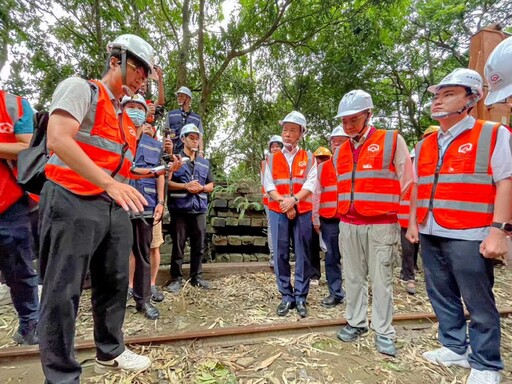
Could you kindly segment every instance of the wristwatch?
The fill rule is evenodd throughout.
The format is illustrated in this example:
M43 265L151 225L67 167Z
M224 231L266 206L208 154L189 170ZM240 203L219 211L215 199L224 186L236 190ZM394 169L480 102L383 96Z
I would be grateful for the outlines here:
M299 199L294 195L291 196L294 198L295 202L295 204L299 203Z
M508 222L492 222L490 226L493 227L494 227L506 232L511 232L512 230L512 223Z

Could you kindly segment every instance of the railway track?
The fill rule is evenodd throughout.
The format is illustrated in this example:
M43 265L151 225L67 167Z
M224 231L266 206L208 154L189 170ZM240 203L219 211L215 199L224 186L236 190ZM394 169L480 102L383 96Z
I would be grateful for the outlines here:
M256 342L265 338L291 336L314 332L320 333L336 331L339 327L347 323L344 318L332 320L303 320L298 322L228 327L203 330L193 330L180 333L146 336L125 337L126 345L134 344L141 345L174 345L189 344L193 342L200 342L204 344L222 346L236 343L238 344ZM427 325L438 320L433 313L407 313L395 315L393 319L395 325L406 325L411 327ZM24 346L22 347L11 347L0 349L0 360L7 359L33 358L39 355L39 350L37 346ZM95 346L93 340L76 341L75 350L79 352L94 350ZM500 317L512 315L512 307L499 309Z

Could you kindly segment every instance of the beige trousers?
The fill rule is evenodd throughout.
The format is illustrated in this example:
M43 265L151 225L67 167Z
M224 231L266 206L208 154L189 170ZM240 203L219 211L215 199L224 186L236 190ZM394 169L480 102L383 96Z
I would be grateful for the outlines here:
M395 331L392 325L393 307L393 260L396 246L400 237L400 228L398 223L392 224L354 225L340 222L340 234L339 239L342 255L346 297L346 318L349 324L354 327L368 327L367 309L368 305L368 288L367 277L369 273L372 289L372 309L371 328L379 335L387 337L394 337Z

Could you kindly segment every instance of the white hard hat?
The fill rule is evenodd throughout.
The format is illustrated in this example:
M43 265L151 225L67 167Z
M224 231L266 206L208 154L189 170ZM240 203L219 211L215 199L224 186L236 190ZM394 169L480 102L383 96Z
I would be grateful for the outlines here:
M184 86L181 86L176 93L176 96L181 93L186 95L192 98L192 93L190 89Z
M442 87L451 86L461 86L466 87L471 89L473 93L478 95L478 99L483 96L482 83L482 79L479 73L473 70L465 68L457 68L448 75L439 83L435 85L428 87L428 91L434 94Z
M487 60L484 71L486 79L489 84L489 92L484 102L487 106L503 100L512 95L512 38L507 38L499 44L491 53Z
M143 97L139 94L134 94L133 97L128 96L124 96L122 100L121 105L124 106L128 103L130 102L137 103L143 106L147 113L148 108L146 102Z
M353 115L362 111L368 110L374 107L371 95L366 92L362 90L353 90L344 95L338 106L338 114L334 117L337 118Z
M183 127L180 134L180 140L188 134L192 133L196 133L200 136L198 137L202 137L202 134L200 130L195 125L190 123L183 126Z
M329 136L329 140L334 137L350 137L346 133L341 125L339 125L333 129Z
M416 154L415 156L415 148L412 148L410 152L410 156L411 158L415 158Z
M154 68L154 51L152 47L143 39L138 36L131 34L124 34L119 36L112 42L108 43L107 47L107 51L110 52L114 48L118 48L125 50L129 52L134 56L146 64L149 70L149 77L154 80L158 80L158 76Z
M273 135L270 139L268 143L269 148L273 142L280 144L281 147L283 147L283 141L281 136L277 135Z
M279 121L279 123L282 127L286 122L293 123L300 125L302 128L302 133L305 134L306 132L306 126L307 124L306 119L302 113L296 111L292 111L282 120Z

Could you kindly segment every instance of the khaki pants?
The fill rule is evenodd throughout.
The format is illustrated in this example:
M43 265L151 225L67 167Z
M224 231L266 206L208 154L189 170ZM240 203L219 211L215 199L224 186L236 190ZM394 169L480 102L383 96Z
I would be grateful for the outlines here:
M400 229L398 224L354 225L340 222L340 247L342 251L343 269L345 283L346 301L346 318L351 327L368 327L367 313L368 299L368 289L367 276L369 272L372 287L372 311L371 328L379 335L387 337L394 337L395 333L392 323L393 309L393 263L394 251L400 237Z

